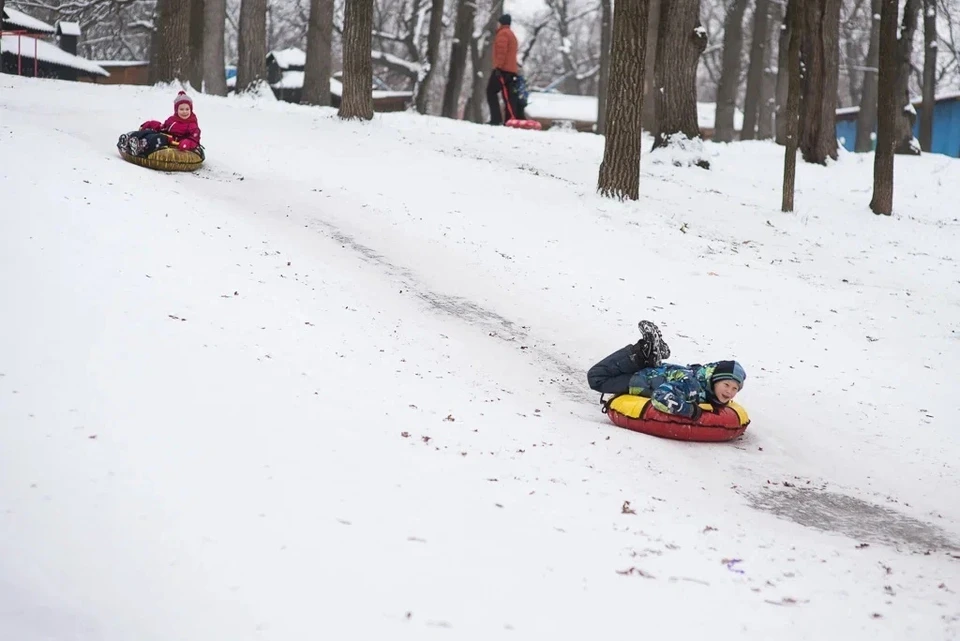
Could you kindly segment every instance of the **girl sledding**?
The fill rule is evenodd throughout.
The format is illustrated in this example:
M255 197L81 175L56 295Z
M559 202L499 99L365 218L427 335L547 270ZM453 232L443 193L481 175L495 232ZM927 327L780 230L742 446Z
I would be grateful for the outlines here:
M746 377L743 367L736 361L728 360L686 366L662 362L671 355L669 347L663 340L659 328L650 321L641 321L639 325L642 336L638 342L615 351L589 369L587 376L589 386L603 395L612 394L612 398L602 401L602 408L613 423L625 428L653 435L683 440L714 441L730 440L743 434L749 422L746 410L732 401L742 388Z
M138 130L121 135L116 144L121 156L129 162L154 169L169 171L192 171L200 167L205 159L204 149L200 143L201 132L191 99L185 92L180 91L174 101L174 113L162 123L153 119L143 123Z

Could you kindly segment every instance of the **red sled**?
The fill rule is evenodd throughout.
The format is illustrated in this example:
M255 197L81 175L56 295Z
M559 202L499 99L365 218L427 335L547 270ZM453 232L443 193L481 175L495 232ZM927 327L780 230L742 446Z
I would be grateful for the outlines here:
M505 122L505 126L522 129L537 130L541 130L542 126L538 121L529 119L519 120L521 119L509 119Z

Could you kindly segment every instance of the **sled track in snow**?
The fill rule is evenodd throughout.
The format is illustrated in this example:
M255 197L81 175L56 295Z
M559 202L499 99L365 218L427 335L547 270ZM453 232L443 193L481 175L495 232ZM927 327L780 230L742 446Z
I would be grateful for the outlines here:
M426 288L411 271L391 262L383 255L326 221L314 218L309 222L322 228L322 233L361 256L364 260L379 267L403 282L403 286L436 312L458 319L486 331L488 336L514 345L531 356L535 362L545 364L545 374L557 373L546 382L554 386L568 398L578 403L595 403L594 395L585 393L581 381L585 375L581 370L570 366L546 347L537 344L531 337L528 329L466 298L445 294Z

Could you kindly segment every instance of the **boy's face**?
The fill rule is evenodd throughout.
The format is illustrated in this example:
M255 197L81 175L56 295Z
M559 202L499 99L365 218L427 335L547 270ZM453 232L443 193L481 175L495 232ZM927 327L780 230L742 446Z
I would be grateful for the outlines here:
M739 384L733 380L726 379L719 381L714 384L714 394L719 401L724 404L733 399L740 390Z
M177 114L180 118L185 119L189 118L192 112L191 106L187 103L183 102L177 106Z

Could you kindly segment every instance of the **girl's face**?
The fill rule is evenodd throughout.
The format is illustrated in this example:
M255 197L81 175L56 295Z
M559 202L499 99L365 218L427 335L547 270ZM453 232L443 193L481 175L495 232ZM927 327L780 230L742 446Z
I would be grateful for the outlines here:
M189 118L192 112L192 109L189 103L181 102L177 107L177 114L180 118L185 119Z
M733 380L726 379L716 382L714 385L714 394L720 402L726 404L736 396L740 389L739 384Z

